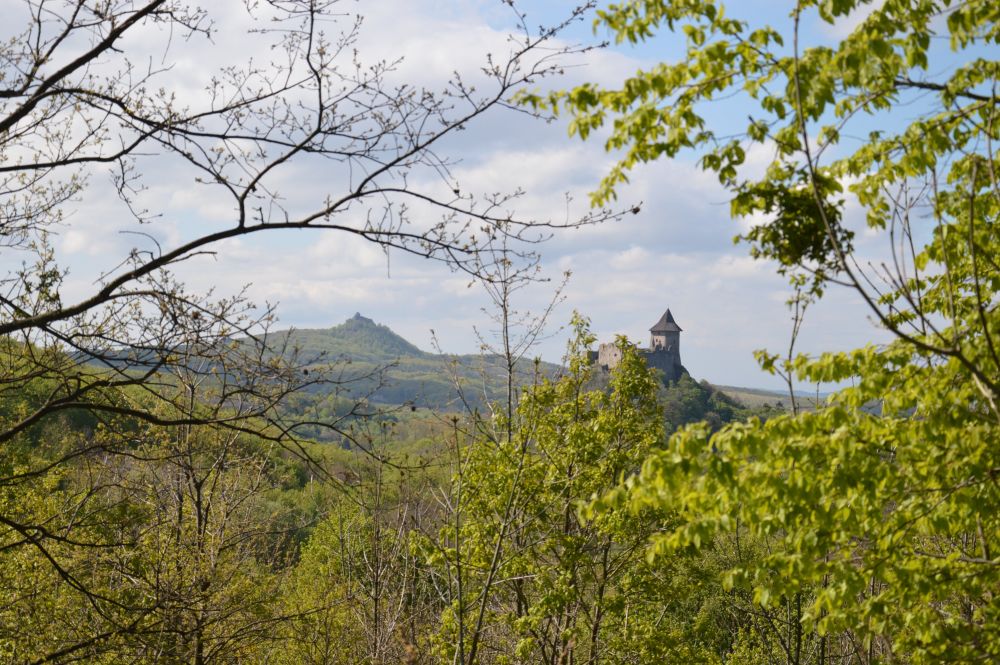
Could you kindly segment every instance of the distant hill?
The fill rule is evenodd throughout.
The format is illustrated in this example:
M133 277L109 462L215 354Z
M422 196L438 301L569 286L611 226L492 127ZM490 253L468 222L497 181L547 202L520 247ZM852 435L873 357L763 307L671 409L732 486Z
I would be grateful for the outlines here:
M783 408L787 406L790 408L790 402L787 392L713 384L713 387L747 406L752 407L768 405L775 405Z
M348 357L356 361L367 361L379 363L402 358L417 359L425 359L435 357L420 349L387 327L357 313L342 324L326 329L300 329L279 332L274 335L280 340L288 339L290 343L298 348L304 360L317 359L324 354L329 358Z
M358 313L343 323L326 329L296 329L272 333L271 342L275 347L283 343L310 367L322 368L340 380L339 384L316 388L311 394L294 398L288 406L290 411L321 417L343 412L360 398L381 406L402 405L439 410L462 409L464 405L458 396L457 386L461 386L466 404L474 408L481 408L489 401L501 397L504 384L504 372L497 358L488 356L436 354L423 351L390 329ZM549 363L540 363L539 370L549 375L557 374L559 366ZM525 363L524 372L534 371L534 364Z
M716 384L712 386L746 406L754 408L758 407L771 406L791 411L791 402L787 391L782 391L721 385ZM814 408L817 404L817 393L796 390L795 394L800 407L808 409ZM830 393L825 391L818 394L818 403L822 404Z

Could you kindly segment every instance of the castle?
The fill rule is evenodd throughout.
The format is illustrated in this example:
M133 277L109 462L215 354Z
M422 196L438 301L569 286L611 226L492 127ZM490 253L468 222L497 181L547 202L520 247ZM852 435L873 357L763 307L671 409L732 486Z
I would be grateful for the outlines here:
M650 347L646 349L639 348L640 354L644 357L648 366L663 372L664 381L672 381L678 379L685 370L681 363L679 348L679 335L682 330L677 324L669 308L650 329ZM621 360L621 350L613 343L601 343L597 352L591 352L591 358L605 369L615 368Z

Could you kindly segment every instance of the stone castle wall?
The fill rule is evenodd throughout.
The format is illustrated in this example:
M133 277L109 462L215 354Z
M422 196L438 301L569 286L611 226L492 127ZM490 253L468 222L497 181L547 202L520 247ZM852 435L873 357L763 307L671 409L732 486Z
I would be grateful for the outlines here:
M645 360L648 367L659 370L663 373L665 381L673 381L680 377L683 370L680 359L679 353L674 346L666 349L658 348L653 350L640 348L639 352ZM596 356L592 355L592 359L596 361L598 365L607 370L613 369L621 362L622 356L621 350L613 343L601 343L598 348Z
M657 349L653 351L642 349L640 351L644 357L648 367L663 371L665 381L673 381L679 378L682 372L682 368L679 353L672 347L667 349Z

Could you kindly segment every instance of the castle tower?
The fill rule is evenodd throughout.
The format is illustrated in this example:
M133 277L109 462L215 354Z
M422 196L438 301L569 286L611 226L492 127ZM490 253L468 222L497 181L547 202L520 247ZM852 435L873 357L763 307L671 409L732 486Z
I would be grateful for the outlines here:
M661 351L667 351L676 356L679 363L679 334L682 330L677 324L668 308L658 321L650 330L651 335L650 346L650 350L654 352Z

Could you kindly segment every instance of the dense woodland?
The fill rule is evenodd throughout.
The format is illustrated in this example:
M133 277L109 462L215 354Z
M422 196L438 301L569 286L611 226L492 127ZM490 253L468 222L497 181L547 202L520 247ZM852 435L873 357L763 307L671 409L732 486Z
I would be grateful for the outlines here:
M362 65L356 48L362 24L337 2L286 0L237 6L259 24L246 36L281 57L214 72L202 96L177 95L169 67L140 66L144 41L165 43L162 59L214 34L215 6L165 0L29 0L7 3L15 36L0 44L0 243L6 272L0 283L0 661L11 663L550 663L872 664L1000 662L1000 232L999 4L990 0L788 1L786 24L763 26L714 0L639 0L569 11L564 22L539 27L513 6L510 50L432 90L397 85L391 61ZM617 211L616 191L643 162L692 156L730 192L732 216L758 219L741 237L749 252L790 279L788 348L757 354L761 367L789 384L784 403L749 408L687 375L666 385L624 338L621 363L608 373L588 362L595 341L585 317L574 315L562 364L535 362L533 352L554 311L520 312L520 290L538 283L545 236L578 225L617 224L626 234L631 203ZM193 292L174 274L183 264L226 249L225 240L294 231L350 237L458 270L491 301L495 336L482 339L481 363L424 352L359 316L334 331L274 332L275 311L235 294ZM616 162L593 196L593 213L576 220L523 219L512 213L520 194L468 194L455 182L443 192L421 176L450 177L446 138L489 115L514 112L568 120L571 136L604 142ZM53 235L78 223L74 209L108 192L91 182L110 165L115 192L107 209L151 230L161 221L143 193L169 163L171 175L230 207L232 219L191 229L168 243L142 230L128 255L108 258L97 282L78 285L58 258ZM679 39L686 56L636 73L617 87L559 88L565 60L590 48L565 46L564 29L586 20L622 43ZM801 356L795 342L810 306L831 289L850 289L892 341L847 352ZM283 169L292 163L329 169L329 189L315 200L290 201L277 194ZM851 16L851 29L828 43L809 43L803 21L834 24ZM885 238L891 259L874 264L854 249L859 232ZM736 98L742 109L736 130L709 122L711 103ZM802 400L801 384L845 386L821 400ZM865 212L864 228L851 227L848 212L855 202Z

